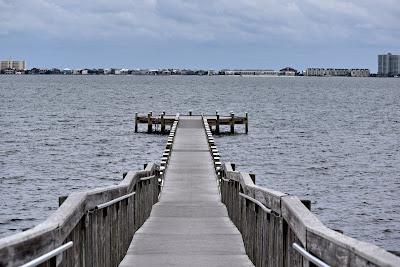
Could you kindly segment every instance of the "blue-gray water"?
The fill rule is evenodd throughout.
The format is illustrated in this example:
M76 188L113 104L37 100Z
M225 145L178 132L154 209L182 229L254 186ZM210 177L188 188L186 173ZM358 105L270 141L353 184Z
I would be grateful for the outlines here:
M1 76L0 77L0 236L6 236L38 224L57 208L58 197L79 190L113 184L121 180L123 171L142 168L143 163L159 159L167 137L133 132L134 112L175 112L214 113L216 109L222 114L233 111L240 116L249 111L250 121L249 135L227 135L216 138L223 160L235 162L240 170L256 173L258 184L313 200L313 210L328 227L343 230L346 234L392 250L400 250L400 79L348 78L314 78L206 77L88 76Z

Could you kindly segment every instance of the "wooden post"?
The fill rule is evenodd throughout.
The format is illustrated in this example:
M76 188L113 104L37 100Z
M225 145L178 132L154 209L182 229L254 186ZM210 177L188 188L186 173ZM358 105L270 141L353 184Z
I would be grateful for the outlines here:
M192 111L190 109L189 114L189 116L192 116Z
M234 134L234 114L232 110L231 114L230 129L231 134Z
M299 200L305 205L308 210L311 210L311 200L303 199Z
M66 200L68 196L60 196L59 199L59 206L61 206L65 200Z
M151 133L152 133L152 112L149 112L148 115L148 131L146 132Z
M165 131L165 123L164 114L161 114L161 133L164 133Z
M216 127L215 131L218 135L220 132L220 117L218 113L218 111L216 111Z
M135 116L135 133L139 132L138 131L138 114L136 111Z
M256 182L256 175L251 173L249 173L249 175L255 185Z
M248 134L248 112L246 112L245 115L245 133Z

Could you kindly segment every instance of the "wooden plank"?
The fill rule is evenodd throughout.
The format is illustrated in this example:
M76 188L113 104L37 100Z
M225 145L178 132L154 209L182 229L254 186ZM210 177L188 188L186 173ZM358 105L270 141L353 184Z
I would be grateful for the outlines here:
M306 246L306 234L307 226L311 226L316 227L323 226L323 225L314 214L311 213L301 202L297 197L293 196L284 196L280 199L282 199L282 215L285 220L296 235L300 241L302 246Z
M319 227L311 227L307 229L307 249L312 253L328 264L335 266L343 265L356 266L351 264L359 263L361 267L363 263L369 263L369 266L400 266L400 258L391 253L388 252L383 249L371 244L356 240L323 226Z

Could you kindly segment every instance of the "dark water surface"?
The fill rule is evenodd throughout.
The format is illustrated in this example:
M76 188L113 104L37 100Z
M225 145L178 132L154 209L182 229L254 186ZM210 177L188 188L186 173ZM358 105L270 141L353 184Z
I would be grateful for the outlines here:
M258 184L312 200L313 210L328 227L343 230L346 234L392 250L400 250L400 79L348 78L325 78L193 77L101 76L1 76L0 77L0 236L6 236L38 224L57 208L58 197L75 191L114 184L121 180L123 171L140 169L144 163L160 159L166 136L133 133L134 112L175 112L213 113L218 109L222 115L232 111L239 115L249 112L250 120L249 134L225 135L216 138L223 160L235 162L240 170L256 173Z

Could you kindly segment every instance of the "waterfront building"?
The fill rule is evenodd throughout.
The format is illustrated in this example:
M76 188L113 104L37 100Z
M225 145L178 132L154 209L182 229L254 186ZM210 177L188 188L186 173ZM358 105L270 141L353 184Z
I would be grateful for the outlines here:
M126 75L130 74L130 70L128 69L124 68L120 70L120 74L122 75Z
M326 70L323 68L307 68L306 71L305 75L308 76L325 76Z
M13 69L6 69L2 70L3 73L7 75L10 75L15 74L15 70Z
M369 77L370 75L370 70L368 69L351 69L350 72L351 73L351 77Z
M26 69L26 63L25 61L11 60L5 60L0 62L0 70L4 70L11 69L19 71L22 71Z
M105 70L103 69L98 69L97 72L98 75L104 75L105 74Z
M387 77L391 77L400 75L400 55L393 55L389 53L385 55L378 55L378 76Z
M349 69L334 69L333 75L330 76L350 76L351 72Z
M48 70L46 69L39 69L39 74L47 74L48 72Z
M328 69L322 68L307 68L306 72L305 73L306 76L332 76L349 77L347 76L356 77L369 77L370 75L370 70L368 69L344 69L326 68Z
M288 67L284 68L279 71L279 75L284 76L293 76L297 75L298 71L292 68Z
M221 70L219 73L219 74L224 75L232 75L251 76L277 76L279 75L279 71L271 70L253 69L246 69L244 70L239 69L235 70Z
M65 75L70 75L74 72L70 69L66 68L64 69L63 69L62 73Z

